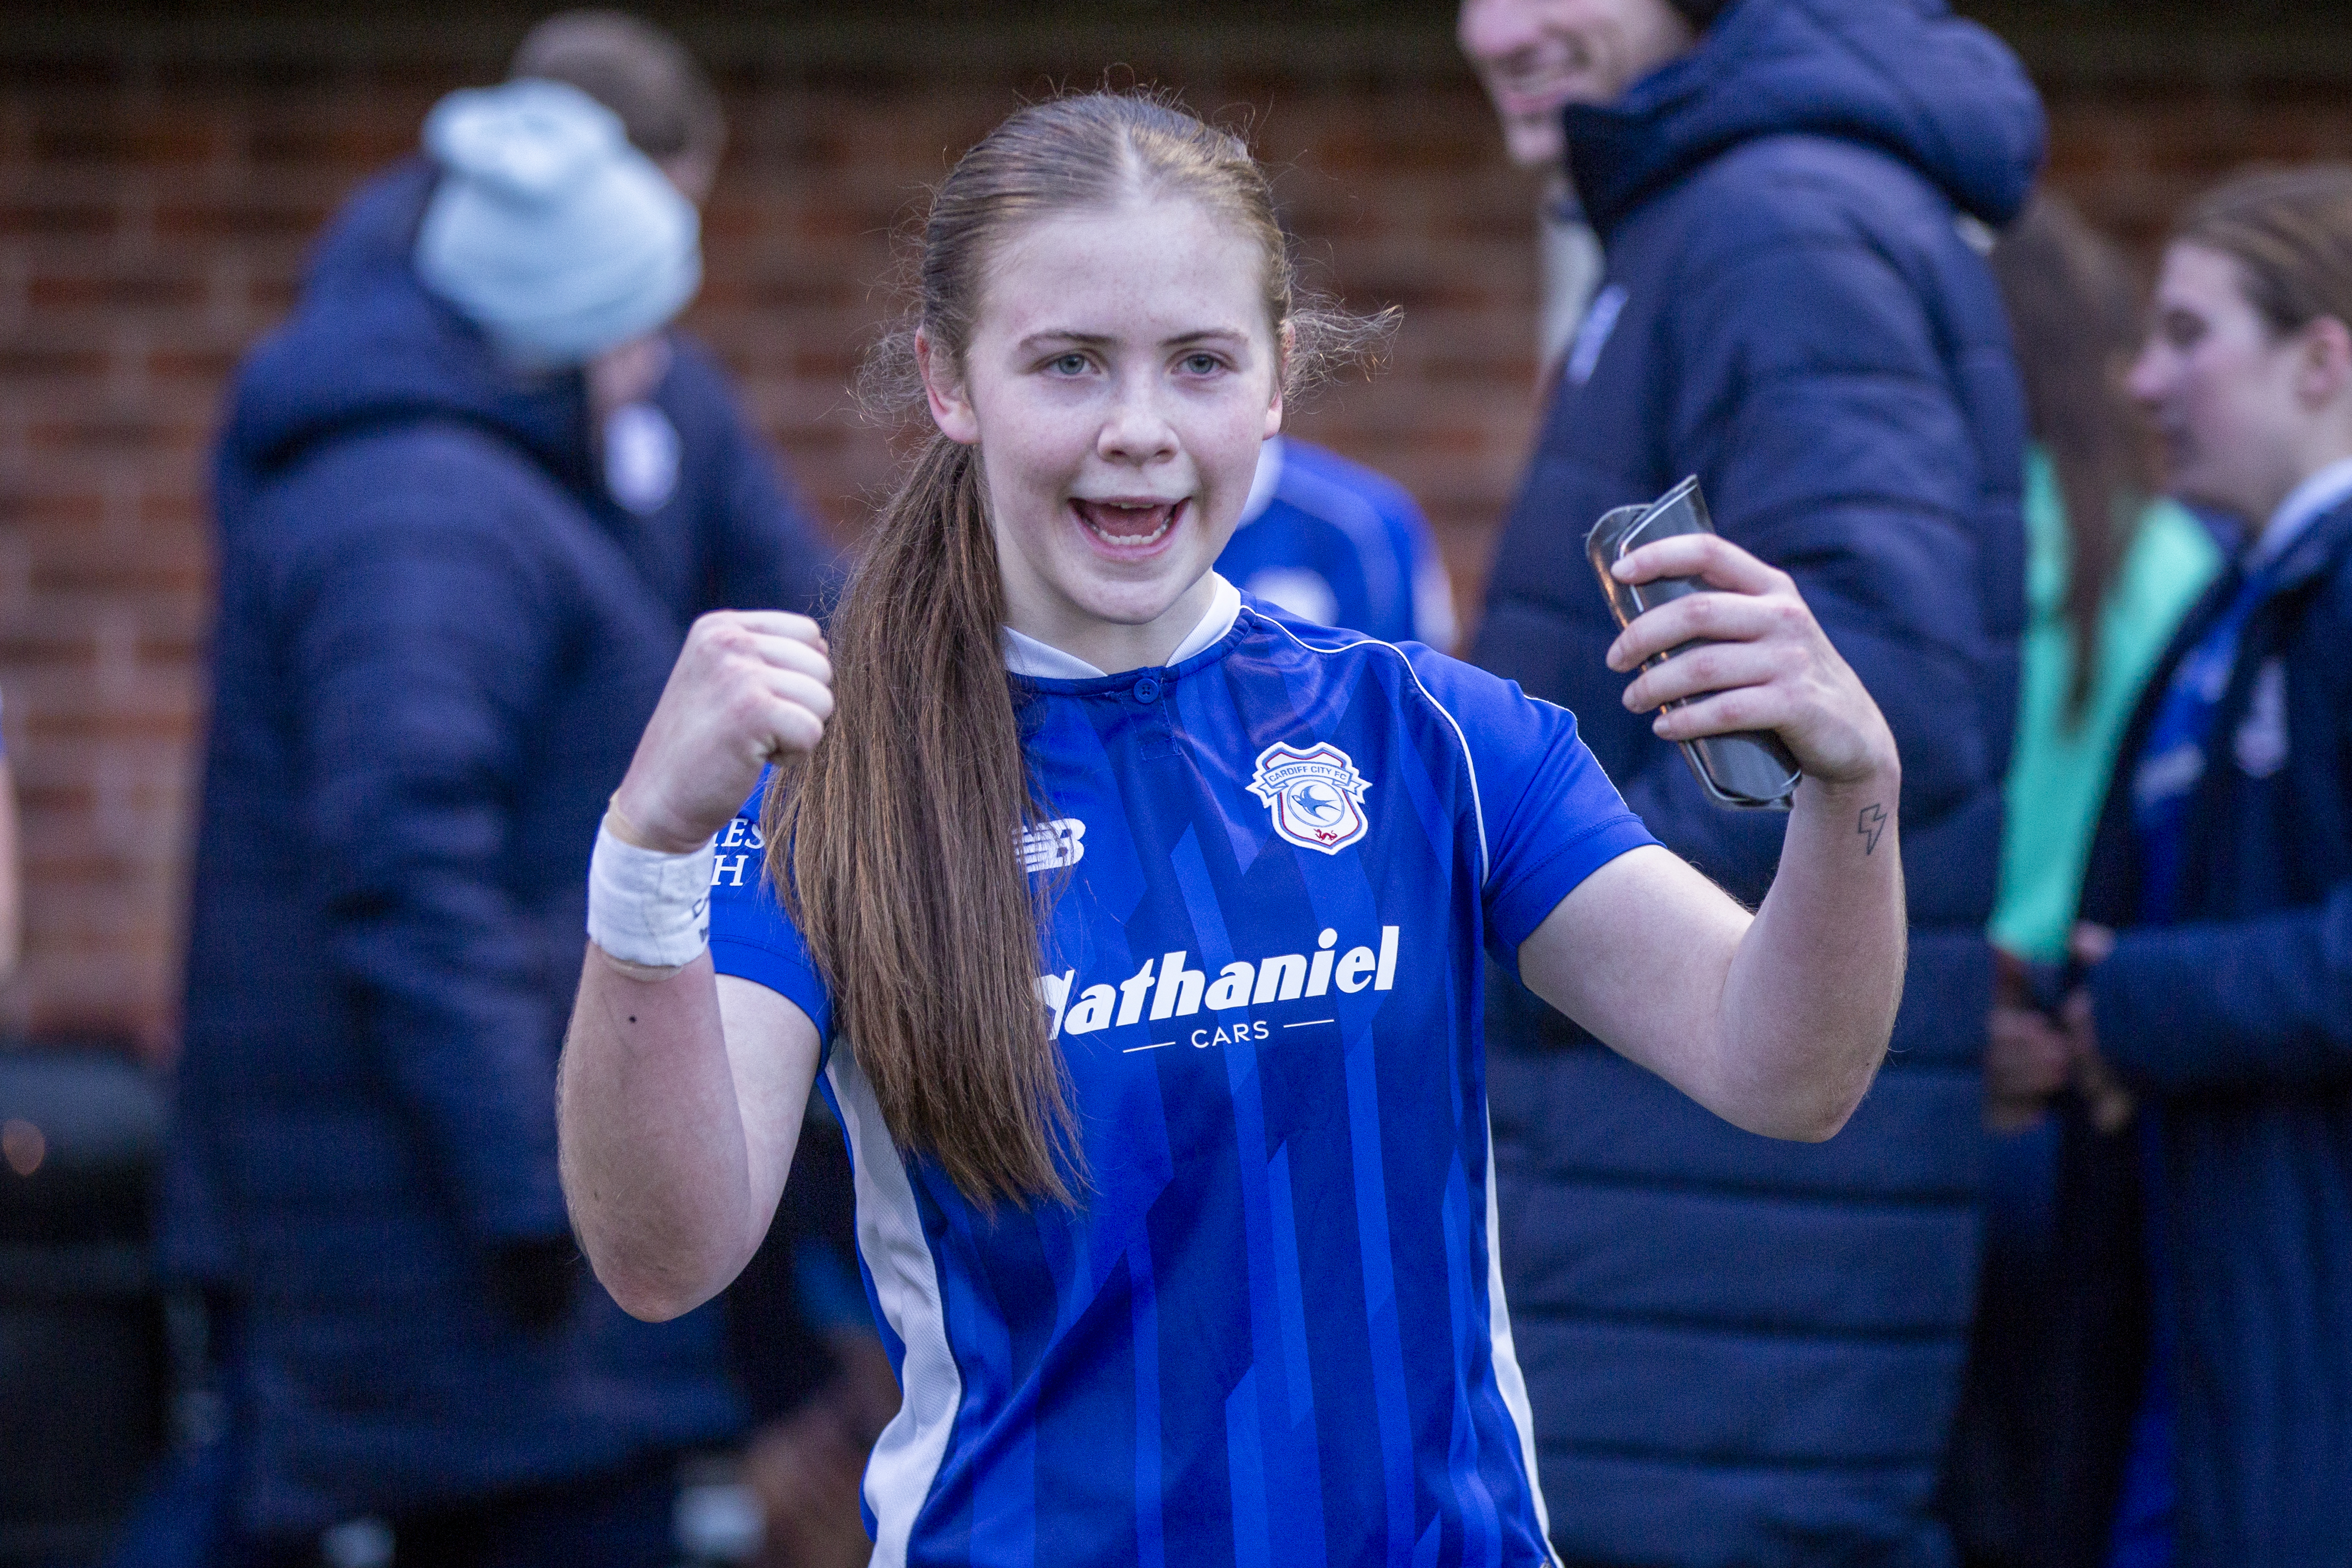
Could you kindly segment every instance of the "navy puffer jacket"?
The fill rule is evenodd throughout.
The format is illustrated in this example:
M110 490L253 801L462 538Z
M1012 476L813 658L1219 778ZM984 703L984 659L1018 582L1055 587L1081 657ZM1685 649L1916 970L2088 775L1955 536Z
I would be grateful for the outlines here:
M554 1068L583 950L585 865L605 797L617 784L693 616L715 605L806 606L830 554L789 504L708 357L682 338L655 402L676 437L676 482L665 503L632 512L608 497L578 373L526 380L499 366L478 331L421 290L407 258L433 174L410 164L359 194L324 242L297 314L241 368L216 464L221 605L188 964L186 1036L166 1205L165 1261L236 1302L238 1509L246 1529L273 1534L591 1472L729 1431L739 1416L709 1312L657 1327L628 1320L583 1274L559 1326L532 1334L499 1301L492 1259L517 1244L567 1236L555 1159ZM639 505L659 500L658 429L637 470Z
M1785 819L1713 807L1677 753L1619 701L1625 681L1602 663L1616 630L1581 549L1596 518L1698 474L1721 532L1788 573L1886 714L1903 754L1902 838L1912 924L1910 970L1892 1059L1847 1130L1826 1146L1774 1143L1723 1124L1498 976L1488 1024L1505 1263L1556 1542L1570 1563L1939 1563L1950 1547L1930 1511L1970 1321L1976 1262L1979 1047L1991 980L1982 929L1992 904L2022 612L2023 406L1999 295L1962 227L2007 220L2025 200L2042 145L2037 98L2007 50L1931 0L1737 0L1692 51L1634 86L1616 105L1567 111L1573 174L1608 256L1601 289L1569 354L1502 543L1476 649L1482 664L1578 712L1580 731L1654 834L1744 900L1769 886Z
M2176 666L2231 603L2236 581L2220 582L2183 624L2129 731L2086 875L2083 916L2121 930L2116 953L2094 972L2093 993L2101 1047L2154 1110L2160 1129L2162 1189L2150 1207L2166 1268L2154 1292L2140 1289L2147 1255L2138 1247L2061 1251L2065 1302L2152 1301L2171 1352L2179 1568L2307 1567L2344 1562L2352 1535L2352 504L2315 521L2267 572L2271 588L2246 623L2191 806L2177 922L2138 928L2139 866L2131 801L2132 766ZM2055 1515L2110 1521L2141 1368L2112 1344L2060 1333L2045 1384L2074 1415L2096 1462L2066 1476ZM2100 1209L2128 1221L2133 1205L2101 1202L2098 1167L2074 1160L2061 1209ZM2100 1139L2071 1127L2076 1152L2137 1175L2138 1139Z

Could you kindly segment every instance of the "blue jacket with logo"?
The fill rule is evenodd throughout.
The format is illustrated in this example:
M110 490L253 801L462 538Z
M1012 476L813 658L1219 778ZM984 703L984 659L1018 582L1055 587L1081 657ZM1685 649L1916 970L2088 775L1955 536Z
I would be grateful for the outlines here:
M1720 1123L1518 990L1500 986L1488 1013L1508 1289L1535 1411L1555 1540L1571 1563L1940 1563L1951 1549L1931 1511L1973 1305L1979 1151L1978 1055L1991 980L1982 930L1992 905L2022 615L2023 406L1998 292L1961 228L2012 216L2030 189L2043 136L2036 95L2005 48L1932 0L1737 0L1701 40L1608 107L1567 111L1573 175L1608 258L1601 289L1569 354L1499 551L1475 653L1481 663L1575 710L1590 745L1656 836L1745 900L1769 886L1785 819L1712 806L1681 757L1619 701L1625 681L1602 663L1616 630L1581 546L1598 516L1698 475L1721 532L1788 573L1885 713L1903 753L1902 838L1912 924L1911 964L1890 1063L1846 1131L1822 1147L1771 1143Z
M2162 1190L2149 1207L2164 1267L2152 1302L2170 1352L2179 1568L2341 1563L2352 1531L2352 504L2319 519L2268 569L2272 586L2245 626L2191 802L2176 922L2136 930L2140 874L2132 806L2132 766L2175 666L2231 602L2234 583L2218 583L2181 627L2124 743L2085 882L2083 916L2121 931L2115 954L2093 972L2093 993L2100 1047L2158 1117ZM2094 1458L2065 1479L2087 1484L2060 1500L2055 1516L2107 1521L2138 1382L2129 1355L2090 1335L2058 1333L2049 1387L2065 1392ZM2137 1139L2096 1140L2076 1126L2061 1213L2091 1205L2127 1221L2136 1205L2115 1198L2115 1172L2139 1173ZM2054 1294L2090 1311L2105 1300L2147 1302L2142 1248L2062 1249L2074 1275Z
M491 1260L518 1245L567 1237L555 1160L554 1068L583 949L585 867L598 822L694 615L717 605L806 606L830 554L788 500L707 355L684 339L639 430L625 509L609 497L578 373L526 380L499 367L475 330L421 289L406 260L433 174L410 163L361 191L326 237L296 315L241 367L216 458L221 608L213 653L215 691L195 866L178 1122L166 1189L165 1260L236 1301L237 1506L246 1529L284 1532L593 1471L728 1431L739 1417L709 1313L658 1327L630 1321L579 1270L568 1313L534 1333L499 1306Z

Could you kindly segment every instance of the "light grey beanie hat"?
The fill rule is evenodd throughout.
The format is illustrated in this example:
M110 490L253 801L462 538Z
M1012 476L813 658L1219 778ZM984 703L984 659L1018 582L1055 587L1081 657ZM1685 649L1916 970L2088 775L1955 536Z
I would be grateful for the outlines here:
M530 363L569 366L665 325L691 300L701 280L698 212L652 162L630 144L620 118L581 90L564 83L524 78L493 88L455 91L437 103L425 121L423 143L443 173L420 226L414 261L425 286L483 328L504 351Z

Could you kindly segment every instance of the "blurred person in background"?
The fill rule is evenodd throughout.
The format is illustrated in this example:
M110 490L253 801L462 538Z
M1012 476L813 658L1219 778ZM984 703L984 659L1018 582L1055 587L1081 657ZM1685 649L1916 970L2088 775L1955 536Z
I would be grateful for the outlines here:
M451 94L425 121L425 151L355 195L322 240L295 316L240 367L216 459L221 603L163 1254L218 1300L229 1412L225 1507L242 1563L308 1563L326 1530L364 1515L405 1563L655 1564L669 1559L676 1451L735 1433L742 1410L724 1373L715 1314L657 1326L628 1320L580 1266L556 1173L554 1067L580 964L583 875L598 820L693 617L714 605L811 607L830 553L791 503L706 351L667 327L699 285L698 213L723 133L710 86L673 39L615 13L559 16L530 35L505 87Z
M1549 5L1464 4L1458 15L1458 39L1482 79L1498 115L1507 155L1514 165L1537 176L1541 183L1538 205L1538 288L1537 320L1538 385L1549 387L1598 288L1603 264L1600 243L1572 188L1564 154L1560 113L1581 85L1575 72L1558 68L1561 56L1549 20L1556 7Z
M2155 294L2152 327L2127 384L2156 426L2173 493L2242 524L2245 543L2180 626L2126 730L2092 852L2071 952L2084 977L2041 1037L2013 1047L2019 1058L2046 1062L2045 1089L2071 1079L2093 1113L2069 1118L2058 1213L2073 1231L2122 1237L2123 1243L2057 1252L2070 1274L2052 1303L2116 1302L2126 1331L2059 1338L2041 1383L2072 1419L2084 1454L2057 1510L2093 1524L2063 1561L2103 1568L2341 1563L2352 1530L2352 167L2319 166L2242 175L2195 203L2173 230Z
M2221 553L2209 530L2174 500L2156 498L2150 433L2123 384L2142 336L2139 292L2122 257L2062 198L2041 194L2001 238L1989 258L2014 330L2031 430L2026 487L2029 624L2025 640L2017 747L2007 782L2000 900L1990 929L2001 950L2025 961L2062 961L2114 752L2144 684L2178 624L2221 568Z
M1713 806L1683 759L1631 710L1602 656L1619 633L1582 549L1598 517L1698 475L1721 533L1790 574L1885 712L1904 757L1901 824L1911 926L1907 988L1888 1064L1850 1127L1824 1149L1781 1148L1709 1122L1520 988L1497 976L1487 1011L1505 1271L1557 1546L1569 1563L1946 1563L1952 1545L1933 1510L1972 1315L1982 1133L1979 1058L1994 983L1989 944L2023 607L2024 406L1997 289L1967 233L2009 221L2025 203L2043 143L2040 104L2017 62L1992 37L1928 0L1465 0L1459 33L1509 126L1529 100L1559 99L1567 163L1607 256L1601 288L1569 350L1498 553L1475 654L1485 666L1577 712L1580 731L1654 834L1742 900L1771 881L1786 818Z
M2006 784L2000 895L1990 929L2003 974L1986 1056L1988 1150L1984 1272L1946 1510L1969 1562L2006 1566L2059 1563L2061 1545L2087 1526L2104 1540L2105 1521L2065 1518L2052 1483L2077 1461L2066 1410L2043 1382L2051 1321L2059 1126L2045 1111L2043 1065L2029 1053L2039 1032L2015 1027L2037 1005L2033 967L2063 964L2093 833L2123 729L2173 630L2221 567L2221 553L2207 528L2174 501L2157 499L2150 433L2123 385L2143 331L2139 289L2119 253L2062 199L2043 193L2003 235L1990 257L2015 334L2032 440L2027 464L2028 605L2017 741ZM2070 1249L2096 1243L2069 1233Z
M1314 624L1347 628L1385 642L1417 641L1450 653L1458 635L1449 576L1427 520L1411 494L1391 479L1315 445L1277 435L1265 440L1238 527L1217 562L1218 572L1238 586Z
M871 1313L855 1285L853 1206L839 1127L819 1126L812 1142L818 1150L797 1177L763 1258L757 1289L730 1291L726 1301L732 1368L752 1420L744 1475L762 1510L768 1540L760 1562L783 1568L821 1568L829 1562L864 1562L866 1539L856 1491L867 1447L895 1409L898 1392ZM681 47L635 17L610 10L566 12L538 26L517 50L509 75L568 81L625 115L633 142L649 153L679 189L699 203L711 189L725 136L715 98ZM831 594L803 578L730 605L767 605L802 609ZM824 552L798 552L772 564L785 573L803 569ZM845 1268L852 1281L855 1310L848 1310L838 1280ZM634 434L607 419L608 441Z

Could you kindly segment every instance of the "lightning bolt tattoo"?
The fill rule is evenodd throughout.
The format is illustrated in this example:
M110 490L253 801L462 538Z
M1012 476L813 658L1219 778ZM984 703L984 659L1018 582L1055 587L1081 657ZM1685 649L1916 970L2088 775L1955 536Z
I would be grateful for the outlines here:
M1859 813L1856 832L1866 838L1865 856L1873 854L1884 830L1886 816L1881 805L1874 804L1865 807Z

